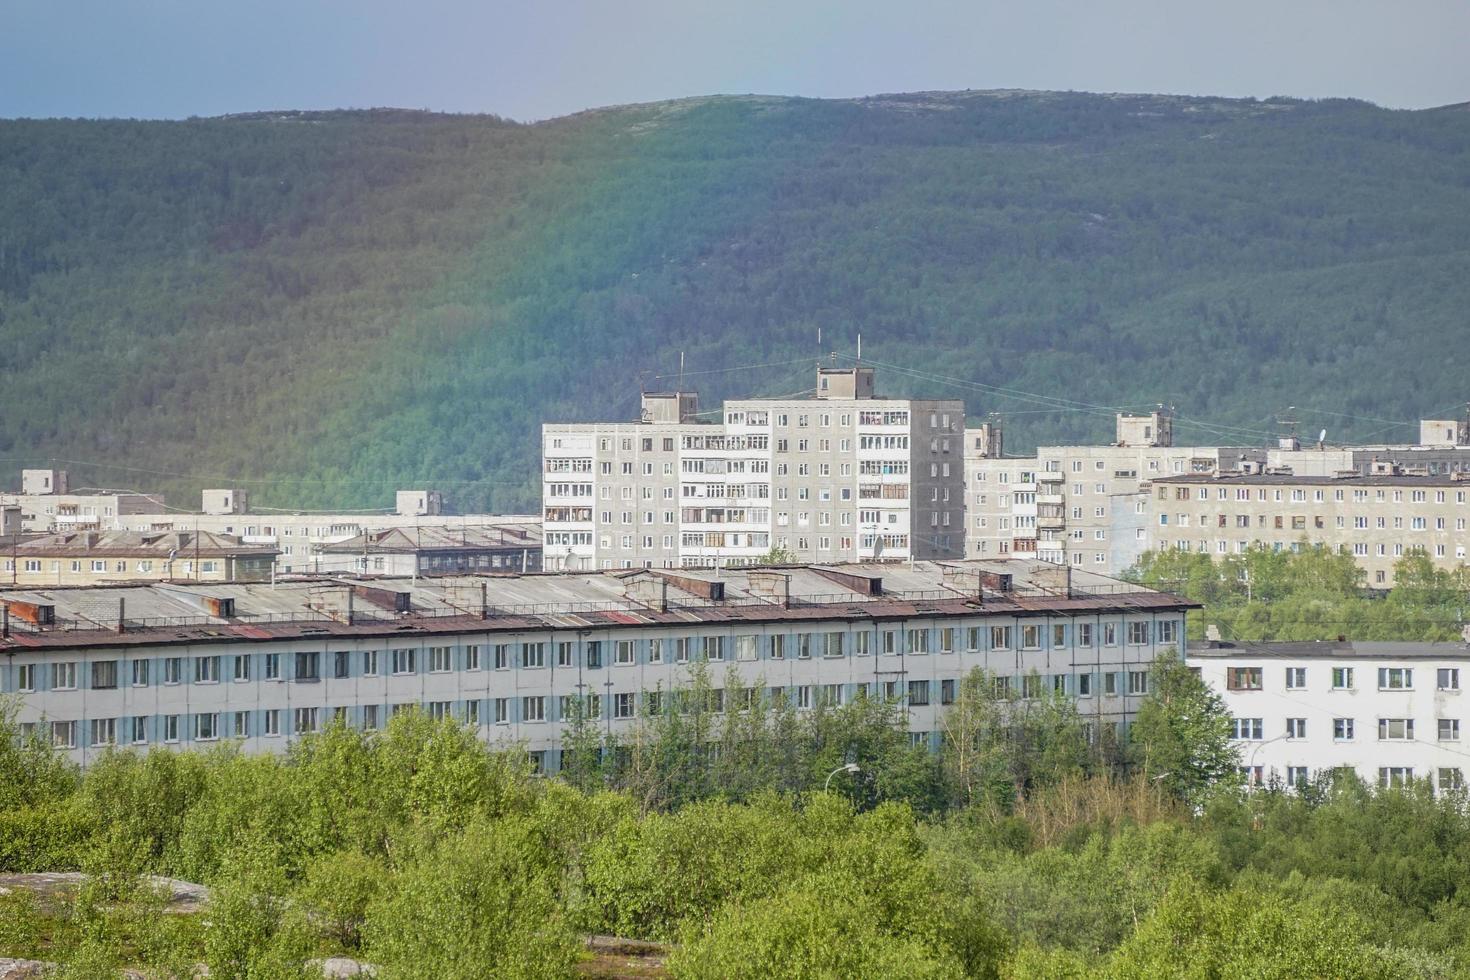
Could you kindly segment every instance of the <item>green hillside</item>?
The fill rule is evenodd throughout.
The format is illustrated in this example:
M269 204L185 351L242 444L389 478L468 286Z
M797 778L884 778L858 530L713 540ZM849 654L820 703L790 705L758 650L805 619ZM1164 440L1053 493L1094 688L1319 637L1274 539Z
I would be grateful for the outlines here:
M1364 103L978 92L891 96L848 101L723 97L603 110L537 124L399 111L267 113L183 122L0 120L0 481L12 482L20 465L66 459L75 484L164 489L190 506L200 485L243 484L261 504L384 506L396 485L436 484L460 507L535 508L537 427L542 420L633 417L639 384L666 385L681 352L707 407L726 395L781 394L808 388L819 326L825 350L851 354L859 331L885 391L965 397L972 414L1007 413L1009 445L1108 437L1111 406L1175 403L1183 439L1259 443L1275 412L1295 404L1305 428L1343 439L1412 436L1392 422L1451 411L1470 397L1470 110L1387 111Z

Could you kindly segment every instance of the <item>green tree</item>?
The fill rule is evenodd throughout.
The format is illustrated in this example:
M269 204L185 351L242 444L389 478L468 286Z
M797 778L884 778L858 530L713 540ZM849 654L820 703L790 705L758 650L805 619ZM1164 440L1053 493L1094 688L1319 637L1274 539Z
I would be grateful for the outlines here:
M1149 671L1149 693L1139 707L1129 733L1132 763L1146 779L1157 780L1172 794L1192 804L1200 803L1212 786L1237 779L1238 753L1232 742L1231 720L1222 699L1188 668L1176 650L1168 650L1157 656Z

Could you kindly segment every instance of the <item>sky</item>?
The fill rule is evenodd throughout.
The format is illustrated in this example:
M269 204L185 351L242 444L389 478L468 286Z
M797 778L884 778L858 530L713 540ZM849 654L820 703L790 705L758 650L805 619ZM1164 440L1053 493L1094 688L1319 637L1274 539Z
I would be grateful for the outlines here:
M1012 88L1246 96L1355 97L1393 108L1421 108L1470 100L1470 0L956 0L351 0L0 0L0 116L177 118L274 109L397 107L492 113L528 121L604 106L696 95L749 93L835 97L922 90Z

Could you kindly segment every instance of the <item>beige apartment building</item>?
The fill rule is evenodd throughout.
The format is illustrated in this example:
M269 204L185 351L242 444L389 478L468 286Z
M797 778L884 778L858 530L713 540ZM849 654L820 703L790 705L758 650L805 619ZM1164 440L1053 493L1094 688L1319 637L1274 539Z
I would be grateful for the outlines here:
M818 369L813 398L730 400L709 419L692 392L644 393L639 422L543 424L543 536L547 569L578 569L706 567L748 563L778 547L803 562L960 558L963 553L963 439L965 412L963 401L882 398L875 393L873 369Z
M1376 475L1307 476L1254 472L1159 477L1138 499L1146 506L1151 548L1189 550L1217 556L1242 553L1255 546L1280 550L1320 544L1353 555L1366 571L1368 587L1389 589L1394 583L1394 562L1420 549L1440 568L1453 569L1467 561L1470 482L1457 475L1422 476L1406 475L1390 464L1380 464Z
M1215 473L1237 468L1243 460L1261 460L1265 450L1245 447L1174 447L1171 413L1162 407L1152 413L1116 415L1116 442L1103 446L1042 446L1033 456L1006 457L998 422L967 430L965 446L966 504L966 554L968 558L1024 557L1087 568L1100 574L1115 575L1129 568L1148 547L1149 537L1144 504L1138 490L1160 476Z
M13 541L0 564L6 584L37 587L111 584L118 583L189 581L194 582L269 581L277 551L272 547L243 543L240 538L203 532L137 532L113 531L70 531Z
M29 533L46 533L54 531L110 529L116 527L120 518L128 515L165 512L164 495L101 489L89 489L72 493L67 471L54 469L27 469L22 471L22 484L20 493L0 492L0 507L19 507L21 531Z

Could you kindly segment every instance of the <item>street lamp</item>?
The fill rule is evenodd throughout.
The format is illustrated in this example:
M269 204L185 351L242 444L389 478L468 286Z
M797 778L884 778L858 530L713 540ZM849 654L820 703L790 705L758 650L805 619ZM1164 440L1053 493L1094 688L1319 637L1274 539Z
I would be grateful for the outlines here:
M824 784L824 793L829 791L831 779L838 773L845 772L855 774L861 771L859 766L856 763L850 762L841 766L829 773Z
M1248 785L1255 768L1255 759L1260 750L1266 746L1274 742L1283 740L1291 737L1291 733L1289 732L1255 744L1250 755L1247 768L1247 781Z

